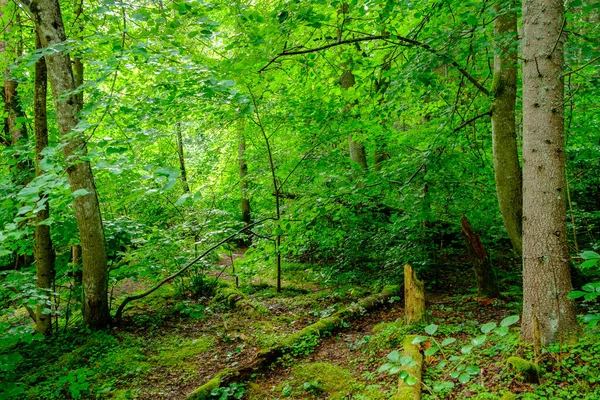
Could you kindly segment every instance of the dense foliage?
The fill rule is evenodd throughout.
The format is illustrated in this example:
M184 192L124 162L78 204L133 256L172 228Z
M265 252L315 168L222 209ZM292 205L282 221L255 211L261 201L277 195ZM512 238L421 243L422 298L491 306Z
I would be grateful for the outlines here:
M521 14L521 6L511 1L313 1L89 0L84 2L60 1L67 41L36 51L34 20L24 7L28 2L4 2L1 66L6 81L18 82L19 127L30 135L13 143L8 122L0 137L0 376L0 396L22 395L46 374L62 374L57 382L28 393L31 398L78 398L132 395L121 389L128 375L139 377L151 370L147 359L157 359L165 369L170 363L141 345L139 336L125 330L117 340L109 333L95 333L90 344L77 336L82 324L81 265L72 253L81 241L73 206L74 198L88 195L87 191L69 191L69 161L62 156L70 136L58 134L57 109L48 96L49 145L41 152L41 174L34 177L34 64L44 56L63 51L84 64L84 82L77 90L84 98L74 135L83 135L88 151L81 160L90 161L100 202L108 259L109 303L112 316L126 296L149 289L248 224L242 220L241 198L247 198L255 225L208 254L172 281L167 297L152 297L145 321L140 310L122 324L136 326L175 318L201 320L219 314L201 300L214 294L221 271L216 252L237 268L231 274L253 296L252 282L275 284L278 259L283 260L282 288L293 290L297 282L315 284L354 302L354 294L401 282L404 263L411 262L430 289L454 294L476 286L461 232L461 216L466 216L483 241L511 313L519 313L520 259L511 246L497 205L490 116L494 92L494 53L499 50L493 22L507 10ZM597 1L567 0L563 30L565 57L564 109L567 170L567 221L574 293L569 297L586 300L585 319L591 329L599 321L595 301L600 289L597 260L600 247L600 138L598 53L600 5ZM52 289L35 286L34 229L39 223L50 226L56 273ZM27 310L50 314L55 338L44 340L33 331ZM519 149L522 138L522 75L518 76L516 118ZM123 358L122 371L102 371L106 352ZM319 391L307 382L289 382L290 393L301 389L319 399ZM220 398L241 398L247 390L238 386L221 389ZM511 335L497 353L508 354L518 346ZM84 365L59 353L78 351L90 364ZM48 364L27 379L20 375L28 368ZM50 217L40 223L34 217L48 205ZM161 310L160 300L170 305L174 295L179 300L172 310ZM237 248L248 248L244 257L232 262ZM364 163L350 153L364 146ZM171 352L171 344L162 341L162 351ZM384 344L372 352L391 351ZM518 40L509 51L520 53ZM64 391L51 394L55 384ZM213 336L202 347L212 346ZM589 367L598 370L597 359Z

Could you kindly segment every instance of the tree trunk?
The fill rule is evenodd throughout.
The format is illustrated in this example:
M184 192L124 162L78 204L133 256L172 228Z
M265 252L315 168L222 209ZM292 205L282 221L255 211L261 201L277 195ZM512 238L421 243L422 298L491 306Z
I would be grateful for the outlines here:
M179 160L181 176L181 180L183 185L184 192L189 193L190 191L187 179L187 174L185 164L184 151L182 138L181 127L180 121L176 126L177 148Z
M246 140L244 130L244 123L242 119L240 123L238 142L238 160L239 170L241 199L240 203L241 211L241 220L246 224L251 224L251 211L248 193L248 181L247 177L248 173L248 168L245 154L246 150Z
M478 297L499 298L500 295L495 274L487 254L479 236L474 232L466 216L463 214L461 222L461 227L468 251L473 264L478 286Z
M492 88L493 101L492 106L492 133L495 179L498 202L504 225L514 248L518 254L522 255L522 175L517 147L515 112L517 76L517 50L514 46L517 40L517 16L515 11L502 12L506 7L502 2L498 2L495 9L499 15L496 19L494 25L494 30L496 45L496 52L494 58L494 76ZM509 7L514 7L512 0Z
M110 319L107 295L108 274L105 241L99 202L90 163L81 159L87 155L86 137L80 133L72 132L79 122L77 115L81 108L80 98L73 94L76 85L69 55L64 52L54 52L45 56L56 110L59 131L66 143L63 152L68 165L67 170L71 192L75 194L73 202L81 242L83 265L83 309L84 323L92 329L101 329L107 326ZM20 0L21 4L29 8L34 20L42 45L46 47L64 42L66 37L58 0L35 0L30 3Z
M523 310L521 334L524 340L530 341L534 339L534 319L539 321L542 345L547 345L554 342L575 339L579 331L576 316L575 303L566 296L571 290L570 267L566 226L565 154L563 110L563 41L561 37L564 23L562 0L524 0L523 8L523 216Z
M37 286L49 292L53 289L55 273L55 255L50 234L50 226L41 223L49 218L49 206L46 201L44 209L37 212L35 232L35 246L34 250L37 281ZM40 176L44 173L40 166L43 157L41 153L48 145L47 108L46 100L47 96L47 71L44 56L35 63L34 88L34 122L35 146L36 176ZM50 334L52 327L51 315L43 312L43 307L38 306L36 310L36 330L43 334ZM36 48L41 48L41 44L36 34Z
M365 149L363 143L359 141L353 139L352 133L348 136L349 150L349 156L352 161L357 163L364 169L368 168ZM342 88L347 89L355 85L355 79L353 74L351 70L347 69L342 74L340 78L340 84ZM349 104L346 108L347 112L354 106Z

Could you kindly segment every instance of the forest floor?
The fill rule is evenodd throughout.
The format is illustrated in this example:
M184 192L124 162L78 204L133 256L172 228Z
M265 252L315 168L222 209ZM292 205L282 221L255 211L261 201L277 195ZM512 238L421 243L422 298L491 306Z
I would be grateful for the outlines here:
M521 398L600 399L600 386L596 381L600 375L600 335L591 333L575 347L564 346L548 348L540 361L542 384L530 384L510 371L506 364L507 357L516 356L532 359L532 349L519 343L517 324L505 335L486 334L483 342L469 345L482 336L483 324L494 322L498 325L504 318L520 313L518 296L508 291L503 299L477 299L469 283L470 271L449 264L447 269L439 268L430 279L455 289L450 293L435 293L435 286L427 294L428 323L409 327L404 324L402 301L398 296L382 307L345 324L331 335L320 337L312 336L296 345L268 368L252 376L249 382L240 382L214 392L214 399L242 398L249 399L389 399L397 389L397 376L378 371L392 351L399 350L406 334L428 335L422 344L425 349L450 337L457 340L434 355L426 358L424 368L424 399L496 399L508 390ZM281 293L276 292L271 278L256 277L240 288L251 301L261 304L268 311L258 312L233 309L168 285L147 298L131 305L121 322L109 331L90 334L67 332L52 343L31 343L21 367L28 398L51 399L79 398L150 399L181 399L225 368L248 365L260 349L269 348L286 336L322 319L370 294L372 289L350 284L317 285L311 266L302 264L284 264L285 286ZM223 257L220 266L229 270L231 257ZM436 324L434 336L424 332L428 324ZM471 370L468 380L459 377L459 372ZM224 273L222 278L234 281ZM465 346L474 348L464 352Z

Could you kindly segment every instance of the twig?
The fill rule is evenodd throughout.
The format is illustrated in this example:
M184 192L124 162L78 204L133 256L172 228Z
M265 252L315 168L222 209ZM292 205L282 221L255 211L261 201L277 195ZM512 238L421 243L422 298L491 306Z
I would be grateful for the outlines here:
M600 56L598 56L594 58L581 66L573 70L567 72L562 75L562 77L565 77L570 75L579 71L600 59Z
M453 132L457 132L466 126L479 119L489 115L490 117L492 114L492 110L489 110L485 112L475 116L463 122L459 127L455 128Z

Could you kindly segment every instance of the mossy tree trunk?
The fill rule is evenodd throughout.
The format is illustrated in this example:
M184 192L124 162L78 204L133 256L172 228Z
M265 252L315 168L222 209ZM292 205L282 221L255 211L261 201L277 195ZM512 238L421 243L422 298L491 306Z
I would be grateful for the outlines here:
M408 262L404 267L404 285L405 307L405 312L406 322L408 325L421 322L425 319L425 294L424 283L417 278L416 273Z
M110 320L107 295L108 275L105 240L99 202L93 175L89 161L84 158L87 154L87 146L85 136L80 132L73 132L79 121L78 114L82 105L79 98L74 93L77 87L69 54L65 52L53 52L45 56L56 112L59 131L65 143L63 154L68 165L67 170L71 193L76 194L73 203L81 241L83 265L83 309L84 323L92 329L101 329L106 327ZM43 47L56 46L66 41L66 35L58 0L19 0L20 3L30 11Z
M514 248L518 254L522 255L522 173L519 161L517 142L515 114L517 75L517 17L515 9L516 2L512 0L497 0L496 7L497 17L494 23L494 31L496 48L494 58L494 75L492 91L493 100L492 107L492 132L494 171L498 202L504 225Z

